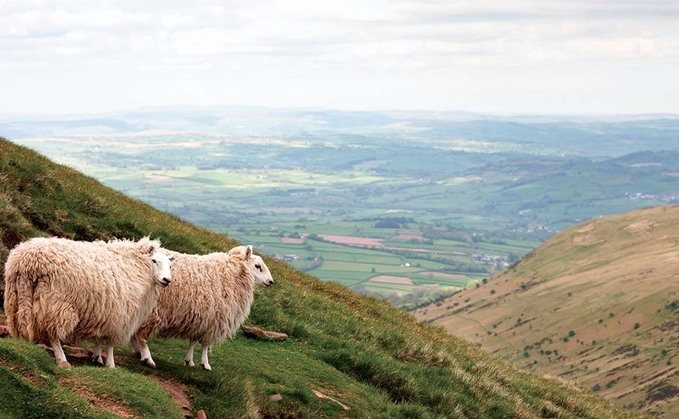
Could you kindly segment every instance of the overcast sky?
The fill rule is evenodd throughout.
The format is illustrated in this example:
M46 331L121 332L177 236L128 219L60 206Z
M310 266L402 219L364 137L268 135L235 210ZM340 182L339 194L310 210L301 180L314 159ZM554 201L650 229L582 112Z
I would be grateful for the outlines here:
M266 1L182 0L62 1L0 0L0 113L95 112L168 105L255 105L279 107L318 107L342 109L420 109L515 113L630 113L679 112L679 0L534 0Z

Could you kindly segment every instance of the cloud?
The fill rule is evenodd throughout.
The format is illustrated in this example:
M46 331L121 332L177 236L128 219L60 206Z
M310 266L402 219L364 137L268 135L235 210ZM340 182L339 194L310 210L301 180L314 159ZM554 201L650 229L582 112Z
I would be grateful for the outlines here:
M365 2L250 2L246 4L213 2L112 2L102 7L96 2L61 2L40 4L12 1L0 7L0 51L31 48L36 54L74 55L150 53L152 57L169 57L224 56L249 54L293 55L324 59L331 55L338 61L352 61L381 56L392 57L400 54L405 58L412 55L494 55L504 60L503 49L524 50L523 45L536 52L522 55L529 60L553 55L545 53L554 47L573 46L595 39L605 39L582 51L619 58L639 56L620 52L620 44L631 45L630 39L638 39L645 47L627 47L623 49L653 56L673 54L672 47L678 37L674 18L679 14L679 6L670 1L637 2L620 0L604 1L518 1L513 2L497 1L493 2L403 1L374 6ZM346 54L344 59L336 54Z
M675 0L494 0L480 1L418 0L318 2L266 0L254 2L206 0L191 2L169 0L92 2L84 0L41 1L7 0L0 3L0 90L15 89L9 79L44 86L30 77L72 83L79 78L111 95L124 89L131 96L140 96L145 88L160 101L181 102L193 87L205 99L212 91L224 97L247 97L245 91L229 85L226 80L254 89L267 85L273 104L290 95L286 88L297 87L292 99L317 102L324 88L330 103L341 96L343 105L351 101L351 95L337 90L358 87L378 92L373 97L357 94L357 106L387 96L394 97L403 86L401 103L443 103L445 94L461 91L457 81L463 79L472 91L482 91L499 80L529 90L536 88L559 90L559 86L549 87L570 71L577 73L583 84L600 82L598 72L629 74L633 68L641 78L646 74L660 75L679 62L679 32L676 25L679 5ZM266 102L267 91L252 95ZM450 106L460 106L460 99L450 100ZM383 106L389 106L395 101L386 98ZM135 82L139 93L127 87Z

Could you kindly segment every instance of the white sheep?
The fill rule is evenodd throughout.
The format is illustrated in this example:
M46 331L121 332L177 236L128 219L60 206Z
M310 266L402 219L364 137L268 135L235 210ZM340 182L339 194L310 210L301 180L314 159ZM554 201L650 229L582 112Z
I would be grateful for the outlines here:
M234 334L248 316L254 296L255 285L260 284L268 287L274 283L270 272L261 257L253 254L251 246L238 246L225 253L214 253L206 255L189 255L172 252L167 252L176 258L173 264L173 285L160 295L157 306L132 338L132 344L136 352L140 352L141 360L151 367L156 367L148 347L147 340L156 336L167 338L181 338L190 340L185 360L185 365L194 366L193 352L196 341L202 344L201 365L205 370L211 370L208 360L208 351L210 346Z
M5 311L12 336L32 341L49 343L54 351L58 365L69 366L61 345L61 341L72 342L87 338L108 344L106 366L114 368L113 345L126 344L142 322L147 318L156 304L161 289L167 286L171 281L170 258L158 251L161 245L158 241L145 238L137 242L122 240L108 242L82 242L59 238L34 238L18 245L9 254L5 268Z

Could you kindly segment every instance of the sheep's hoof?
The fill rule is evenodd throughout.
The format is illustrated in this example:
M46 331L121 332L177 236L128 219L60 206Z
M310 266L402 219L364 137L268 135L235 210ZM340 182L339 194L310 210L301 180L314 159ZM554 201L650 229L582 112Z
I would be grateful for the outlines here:
M57 367L64 368L70 368L71 366L71 364L67 361L61 361L57 363Z
M93 356L92 359L92 361L101 365L104 365L104 362L102 356Z
M201 366L204 370L209 371L211 371L211 366L208 364L201 364Z
M193 367L195 366L195 364L193 360L186 360L184 361L186 366Z
M147 366L155 369L156 367L156 366L155 362L151 359L145 359L141 360L141 363Z

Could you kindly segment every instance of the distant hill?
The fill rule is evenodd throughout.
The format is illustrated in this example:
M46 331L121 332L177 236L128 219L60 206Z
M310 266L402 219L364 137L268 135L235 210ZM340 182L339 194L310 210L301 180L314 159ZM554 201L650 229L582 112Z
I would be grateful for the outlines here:
M489 351L531 371L546 373L577 381L617 404L662 417L679 417L679 249L679 206L665 206L605 217L580 225L558 234L528 255L514 267L492 278L477 288L468 289L440 303L415 312L416 317L444 327L457 336L477 342ZM629 162L651 162L663 157L646 153L626 158Z
M155 380L160 379L182 386L192 399L193 411L204 408L209 418L240 417L560 417L614 418L635 416L608 403L591 392L564 381L524 372L488 355L472 343L446 334L443 330L416 322L413 318L383 302L360 296L339 285L321 282L277 261L266 259L277 283L270 289L258 290L249 323L290 334L290 338L280 343L247 339L242 336L215 347L211 356L212 372L182 366L187 343L173 340L151 342L159 369L152 371L139 365L127 348L118 349L115 371L91 366L91 362L74 360L75 368L58 371L50 354L30 343L0 338L0 417L110 417L110 412L149 417L182 417ZM0 138L0 263L4 263L8 250L21 241L38 235L57 235L80 239L151 236L160 238L166 247L186 252L204 252L225 250L236 244L228 238L191 225L116 192L68 168L53 163L34 152Z

